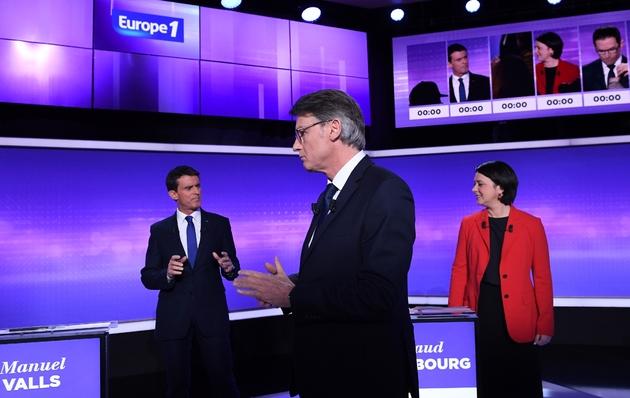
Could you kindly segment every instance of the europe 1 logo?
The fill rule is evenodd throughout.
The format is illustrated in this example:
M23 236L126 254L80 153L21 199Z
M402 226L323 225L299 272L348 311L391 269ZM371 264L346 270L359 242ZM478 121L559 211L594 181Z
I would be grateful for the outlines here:
M111 15L113 28L118 34L131 37L178 42L184 42L184 20L181 18L168 17L113 9Z

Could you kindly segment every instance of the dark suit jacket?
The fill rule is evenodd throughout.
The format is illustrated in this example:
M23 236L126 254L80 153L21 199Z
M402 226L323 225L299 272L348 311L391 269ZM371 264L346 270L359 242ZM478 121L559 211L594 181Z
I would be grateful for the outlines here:
M415 237L415 214L413 198L408 185L392 172L376 166L366 155L355 168L336 200L335 211L329 214L317 230L309 248L308 244L316 223L316 216L311 224L302 249L299 278L290 296L295 323L294 348L294 370L291 393L306 397L318 396L335 397L340 396L395 397L396 388L411 392L414 397L418 396L417 371L413 330L409 314L407 280Z
M200 330L204 336L209 336L229 333L229 319L224 287L221 276L229 280L235 279L238 272L232 272L228 278L211 253L224 251L228 253L237 271L240 267L237 257L229 220L222 216L201 210L201 238L193 270L188 261L184 264L183 274L177 277L171 283L167 282L166 274L168 263L172 255L185 256L185 251L181 242L175 214L152 225L146 257L145 267L141 271L141 281L147 289L160 290L157 305L155 335L158 340L180 339L186 336L194 314Z
M469 86L469 91L467 101L474 101L489 100L491 97L490 82L488 77L482 75L474 74L468 71L470 79ZM453 80L452 74L449 80L449 85L450 103L457 103L456 98L454 93ZM459 83L456 79L455 83L459 85ZM458 91L459 90L459 86L457 86Z
M524 343L533 341L536 334L552 336L554 331L553 295L548 246L545 232L540 219L519 210L512 206L507 224L512 226L512 232L505 233L500 262L501 288L505 316L509 335L515 342ZM467 306L476 311L478 304L480 285L490 257L490 227L483 228L482 223L489 225L487 209L463 218L460 228L456 253L452 269L448 306ZM533 275L533 286L530 275Z
M582 67L583 90L586 91L607 90L607 78L604 74L600 59L598 59ZM628 88L629 84L628 74L621 77L620 82L623 87ZM626 56L622 56L622 63L627 63L628 61Z

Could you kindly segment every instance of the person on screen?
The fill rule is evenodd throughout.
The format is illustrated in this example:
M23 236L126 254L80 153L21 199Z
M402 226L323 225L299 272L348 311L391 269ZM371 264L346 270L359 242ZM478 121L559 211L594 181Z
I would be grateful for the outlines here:
M456 103L470 101L490 100L490 79L486 76L475 74L469 71L469 62L467 48L460 44L455 43L448 46L448 67L452 70L452 74L449 78L449 83L450 103Z
M267 273L242 269L234 283L238 293L258 299L260 305L283 307L285 312L292 311L294 323L291 396L298 394L301 398L346 397L402 398L419 396L413 327L409 315L407 281L415 236L415 218L414 201L408 185L397 175L376 165L364 152L365 142L364 118L357 102L343 91L327 89L311 93L299 98L289 113L297 118L293 150L298 153L306 171L324 173L328 181L325 192L320 195L302 249L299 274L288 277L279 259L265 265Z
M447 95L440 93L439 89L436 83L432 81L421 81L413 87L409 95L409 106L418 106L429 105L442 104L441 98L447 96Z
M539 62L536 66L537 86L537 90L539 95L579 92L581 87L580 82L580 71L577 65L565 61L560 58L563 50L564 44L560 36L553 32L548 32L540 35L536 38L535 45L535 52Z
M533 96L535 92L533 73L533 61L531 32L521 32L500 35L499 54L491 61L492 85L493 99L513 98L518 97Z
M188 397L190 380L191 345L194 336L198 344L216 397L240 397L232 370L232 360L229 333L229 318L224 286L221 279L234 280L238 274L239 266L229 220L217 214L206 212L200 207L202 198L199 172L188 166L177 166L169 172L166 178L167 194L178 204L175 214L151 226L145 266L141 271L141 281L147 289L159 290L155 329L155 337L162 342L167 375L168 397Z
M590 91L629 88L628 71L628 62L627 57L621 54L624 43L618 28L611 26L604 26L596 29L593 33L593 42L596 52L600 58L582 67L583 87L584 91Z
M501 161L489 161L477 167L472 191L476 197L477 204L485 209L465 217L460 226L455 257L452 267L448 306L468 306L478 314L477 354L478 396L482 398L494 397L527 398L543 398L539 352L539 347L549 343L554 330L553 295L548 246L545 232L540 219L515 208L513 204L517 193L518 180L513 168Z

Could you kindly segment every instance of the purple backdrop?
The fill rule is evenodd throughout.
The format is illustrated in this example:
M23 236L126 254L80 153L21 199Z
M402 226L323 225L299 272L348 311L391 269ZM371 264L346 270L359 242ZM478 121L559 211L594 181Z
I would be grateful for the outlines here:
M96 150L6 148L0 148L4 174L17 178L27 176L28 183L0 197L0 263L14 265L7 269L11 277L0 279L0 328L153 318L158 292L146 290L139 281L151 224L174 213L174 202L167 196L164 177L174 165L189 164L201 171L204 209L230 217L238 255L244 268L263 270L263 264L278 255L289 273L298 271L299 252L312 215L310 208L325 184L325 176L305 172L297 156L143 152ZM471 191L475 166L492 158L507 161L516 171L521 182L515 206L541 218L549 239L555 297L627 297L630 277L630 175L627 171L630 144L407 156L375 158L376 163L394 171L409 183L416 201L416 239L409 279L410 296L447 296L460 220L479 209ZM230 310L257 309L255 300L236 294L229 281L225 283Z

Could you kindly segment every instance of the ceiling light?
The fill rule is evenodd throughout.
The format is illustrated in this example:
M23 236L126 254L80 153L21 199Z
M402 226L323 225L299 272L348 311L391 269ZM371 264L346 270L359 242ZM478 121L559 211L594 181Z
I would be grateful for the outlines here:
M552 5L556 5L560 3L562 1L560 0L548 0L548 3Z
M321 14L321 10L317 7L308 7L303 11L301 15L303 20L307 22L314 22L316 21L320 18Z
M477 0L469 0L466 4L466 6L465 7L468 12L473 13L479 10L480 6L480 2Z
M390 16L392 20L397 22L402 20L404 17L404 12L402 9L396 8L398 9L394 9L391 13Z
M235 9L239 7L241 5L242 1L240 0L221 0L221 4L224 8L229 9Z

